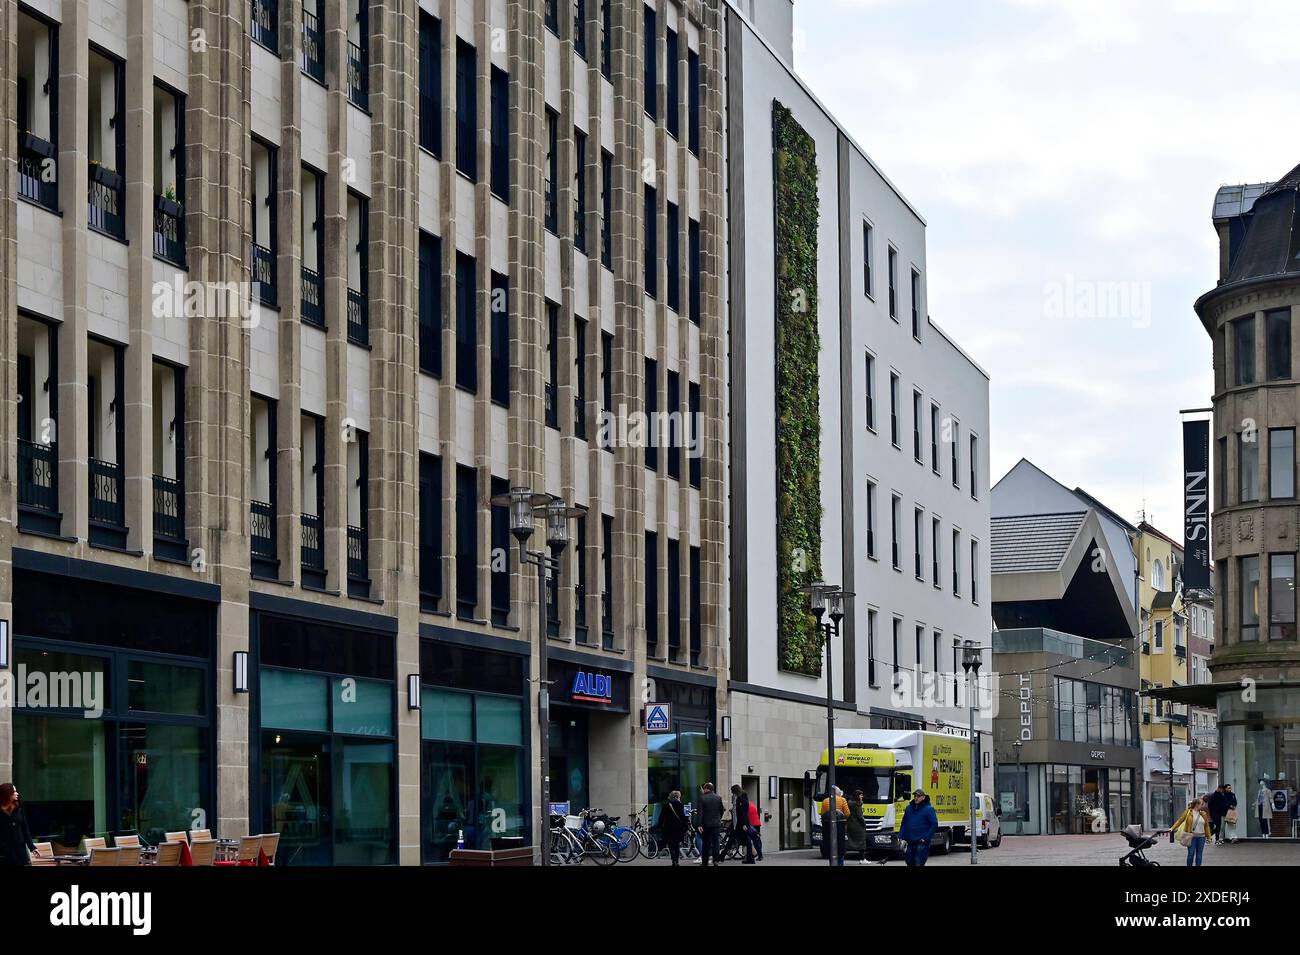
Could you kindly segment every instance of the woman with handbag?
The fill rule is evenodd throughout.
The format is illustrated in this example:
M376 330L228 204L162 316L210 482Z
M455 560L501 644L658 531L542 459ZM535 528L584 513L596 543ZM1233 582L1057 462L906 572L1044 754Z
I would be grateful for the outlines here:
M1196 797L1179 818L1172 828L1177 837L1179 844L1187 848L1187 866L1201 866L1205 843L1211 830L1211 820L1204 799Z

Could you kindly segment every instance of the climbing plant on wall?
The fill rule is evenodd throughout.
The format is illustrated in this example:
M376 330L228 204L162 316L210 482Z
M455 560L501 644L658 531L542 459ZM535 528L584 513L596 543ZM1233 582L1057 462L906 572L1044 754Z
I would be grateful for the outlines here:
M823 640L800 589L820 577L821 531L819 382L818 367L819 349L817 286L818 175L815 142L784 105L773 100L775 220L776 448L778 608L778 661L781 669L815 676L821 673Z

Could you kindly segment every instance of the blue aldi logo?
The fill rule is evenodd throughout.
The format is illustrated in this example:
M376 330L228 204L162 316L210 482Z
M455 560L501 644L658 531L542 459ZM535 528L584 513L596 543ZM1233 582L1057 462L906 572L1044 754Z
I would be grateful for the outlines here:
M609 674L579 670L575 673L570 692L570 696L572 700L606 704L613 703L613 682Z
M670 704L651 703L646 705L645 718L645 730L650 733L670 731Z

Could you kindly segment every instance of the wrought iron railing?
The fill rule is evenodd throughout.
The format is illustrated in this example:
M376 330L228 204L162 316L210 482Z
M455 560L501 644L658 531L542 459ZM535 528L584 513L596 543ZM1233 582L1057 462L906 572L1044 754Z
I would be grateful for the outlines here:
M250 532L252 557L275 561L277 551L275 534L276 516L274 504L255 500L250 502Z
M89 187L88 191L89 223L91 227L118 238L125 238L125 226L123 210L124 189L122 176L116 172L93 162L89 169Z
M273 52L278 52L278 35L279 23L278 0L251 0L250 33L253 39Z
M52 210L57 209L56 149L52 144L30 133L20 133L18 163L19 195Z
M19 504L40 509L52 513L57 512L57 455L55 445L34 442L19 438L18 443L18 476Z
M322 522L319 515L303 514L301 518L301 561L303 568L307 570L324 571L325 567Z
M94 458L89 458L89 517L90 521L119 527L124 526L125 521L122 469L120 464L101 460Z
M349 287L347 302L347 334L348 340L360 345L365 345L369 344L368 302L366 294Z
M184 486L180 480L157 475L153 476L153 520L154 536L177 541L185 540Z
M185 267L184 208L177 201L156 195L154 217L154 254L180 266Z
M276 273L276 256L271 250L254 242L251 247L251 257L252 279L258 293L258 300L262 303L273 307L277 305Z
M347 529L347 553L348 575L351 580L360 581L368 581L368 536L364 527L349 525Z
M362 47L355 43L349 41L347 51L347 94L350 101L355 105L364 110L368 110L368 59Z
M303 321L323 328L325 324L323 289L323 281L319 273L304 266L302 270L301 315Z
M300 52L300 63L302 71L315 80L323 84L325 80L323 36L319 16L314 12L304 9L302 15L302 48Z

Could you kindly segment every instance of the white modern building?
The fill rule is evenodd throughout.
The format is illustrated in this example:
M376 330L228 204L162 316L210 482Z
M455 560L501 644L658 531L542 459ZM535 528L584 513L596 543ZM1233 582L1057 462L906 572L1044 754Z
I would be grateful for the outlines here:
M832 692L837 728L927 728L967 736L965 697L953 706L953 683L965 683L953 641L989 642L989 378L929 317L926 299L926 222L792 70L790 20L767 10L761 20L744 0L727 11L728 286L729 364L728 538L730 645L730 782L741 781L769 815L769 846L791 848L806 844L796 810L807 810L803 773L814 769L826 744L827 685L821 644L798 621L810 622L797 589L815 576L855 594L832 649ZM979 760L988 781L993 773L986 749ZM985 733L991 725L987 710L977 721Z

